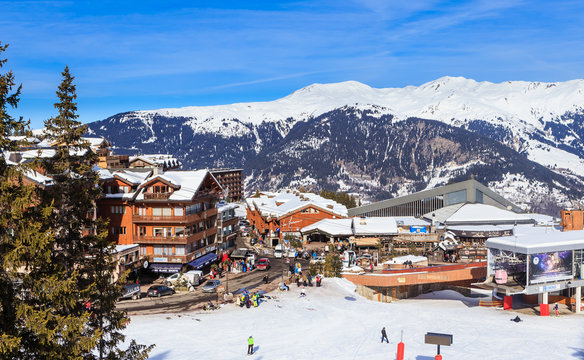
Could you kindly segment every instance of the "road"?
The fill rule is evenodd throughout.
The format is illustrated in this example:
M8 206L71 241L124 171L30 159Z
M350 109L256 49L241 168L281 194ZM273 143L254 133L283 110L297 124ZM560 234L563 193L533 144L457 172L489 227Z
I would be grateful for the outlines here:
M201 284L192 292L177 292L176 294L159 298L150 298L144 297L138 300L123 300L118 302L117 309L124 310L130 315L145 314L174 313L195 310L210 300L216 303L218 300L218 294L214 293L204 293L200 290ZM252 288L266 290L270 290L276 287L281 280L283 269L289 269L285 259L280 259L270 258L271 268L267 271L271 283L266 286L262 281L266 271L259 271L256 269L249 273L229 274L227 282L225 275L221 279L222 283L228 287L227 292L233 292L243 288ZM296 260L301 262L303 268L307 268L308 262L304 260ZM291 259L291 263L295 260Z

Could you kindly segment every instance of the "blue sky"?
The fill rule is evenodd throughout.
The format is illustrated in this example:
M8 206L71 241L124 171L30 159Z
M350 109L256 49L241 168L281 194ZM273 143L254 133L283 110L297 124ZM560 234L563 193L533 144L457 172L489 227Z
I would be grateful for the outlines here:
M123 111L197 105L209 105L277 99L309 84L356 80L375 87L398 87L421 84L446 75L498 82L507 80L562 81L584 77L584 1L491 0L445 1L420 0L308 1L224 1L218 2L168 1L4 1L0 0L0 42L9 44L6 69L13 70L18 82L23 84L21 103L13 113L31 119L34 128L42 127L42 121L54 114L55 93L64 66L68 65L76 78L80 120L84 122L99 120Z

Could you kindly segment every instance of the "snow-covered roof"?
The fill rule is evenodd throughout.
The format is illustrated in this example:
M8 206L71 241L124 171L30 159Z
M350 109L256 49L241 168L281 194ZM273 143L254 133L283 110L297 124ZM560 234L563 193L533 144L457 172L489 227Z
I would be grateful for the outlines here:
M560 225L560 219L552 216L541 214L531 213L527 213L529 214L524 214L535 221L537 225L546 226Z
M382 264L403 264L407 261L411 261L412 263L416 263L426 261L428 260L428 258L423 256L407 255L403 256L395 257L394 258L387 261Z
M354 235L358 236L369 235L382 235L397 234L398 230L396 222L393 217L364 217L362 218L352 218L353 224Z
M342 217L347 217L347 210L346 206L338 203L333 200L324 198L316 194L310 193L303 193L289 191L285 192L263 194L259 197L246 198L247 206L253 209L257 209L262 216L278 218L293 213L306 207L311 207L326 211Z
M568 231L563 232L555 228L547 227L523 226L518 226L514 228L514 235L503 237L489 238L485 244L487 248L492 248L526 254L532 254L570 250L579 249L584 249L584 230Z
M430 222L426 220L417 218L413 216L404 216L402 217L392 217L396 220L395 221L398 226L429 226Z
M152 165L156 165L170 167L177 167L181 165L180 161L172 155L166 154L143 154L145 155L131 156L128 161L131 163L138 160L141 160Z
M218 207L218 211L219 213L230 210L238 208L238 204L232 203L228 203L223 205L222 205Z
M509 224L515 224L536 223L531 217L525 214L520 214L491 205L476 203L467 203L448 206L423 215L424 217L431 220L434 214L434 220L447 225L486 225Z
M458 231L479 232L502 231L514 229L514 225L459 225L457 226L446 226L447 231L448 230Z
M168 199L169 201L191 200L199 189L205 178L210 173L206 170L184 171L168 171L161 175L156 175L148 179L140 185L140 192L136 198L136 200L144 200L144 185L156 179L160 179L179 187L171 193Z
M306 233L316 231L327 234L331 236L353 236L352 223L353 219L324 219L301 229L301 233Z
M36 171L32 170L28 170L24 172L24 176L30 180L40 185L45 186L49 186L54 184L54 180L50 177L48 177Z
M398 232L397 226L394 218L390 217L369 217L367 218L333 219L324 219L301 229L301 233L318 232L325 233L332 236L361 236L382 235L397 234Z
M139 244L127 244L123 245L117 245L116 244L115 249L113 252L114 254L117 253L121 253L130 249L137 248L139 248Z
M138 185L142 183L143 181L149 177L150 173L146 172L147 173L141 172L135 172L127 170L119 170L112 173L114 174L111 175L118 177L122 180L134 185Z

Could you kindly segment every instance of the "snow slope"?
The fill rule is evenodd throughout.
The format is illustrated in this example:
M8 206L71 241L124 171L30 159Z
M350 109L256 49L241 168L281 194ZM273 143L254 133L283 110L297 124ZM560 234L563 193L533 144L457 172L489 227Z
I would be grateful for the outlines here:
M299 298L299 289L293 286L289 293L275 293L279 300L269 300L258 308L244 309L231 305L214 312L197 312L165 315L133 316L125 334L143 344L157 344L150 359L246 359L247 337L253 334L257 351L251 359L394 359L400 334L403 329L405 348L405 359L432 360L436 350L435 346L424 344L424 334L429 331L454 334L453 347L442 347L442 355L447 359L581 359L584 354L582 315L556 318L519 315L524 321L518 324L510 321L517 313L476 306L477 300L465 298L451 291L436 292L413 299L387 304L369 301L353 293L354 285L343 279L325 279L322 288L307 288L307 298ZM380 331L383 326L387 327L390 344L380 344Z

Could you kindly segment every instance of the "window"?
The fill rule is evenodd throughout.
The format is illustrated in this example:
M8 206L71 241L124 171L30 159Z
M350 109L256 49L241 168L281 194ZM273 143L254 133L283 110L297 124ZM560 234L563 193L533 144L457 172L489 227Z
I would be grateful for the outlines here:
M176 236L180 236L181 237L185 235L185 228L183 227L175 227L175 234Z
M153 232L154 236L158 236L159 237L163 236L163 228L153 228Z
M181 207L175 207L174 210L174 215L177 216L183 216L184 214L184 209Z
M458 191L455 192L447 193L445 197L445 204L446 206L455 204L459 203L463 203L466 201L467 197L466 189Z
M178 255L185 255L185 247L183 246L175 246L175 254Z
M168 228L164 228L164 233L166 237L171 237L173 236L172 227L166 227Z
M143 216L147 215L146 214L146 208L138 207L140 208L135 209L137 210L137 214Z
M153 186L153 192L156 193L164 193L168 192L168 186L164 185L159 185L161 186L156 185L158 186Z
M198 228L198 230L199 232L204 230L204 222L200 222Z
M145 246L140 246L140 255L147 255L147 247Z
M139 235L141 236L145 236L146 234L146 227L140 226L139 229Z
M113 235L117 235L117 229L118 231L117 227L112 227L111 230L111 234Z
M172 208L162 208L162 216L164 216L168 217L172 216L171 209Z
M154 208L152 209L153 211L153 216L162 216L162 208Z
M163 253L163 246L155 245L154 248L154 254L157 255L162 255Z
M126 235L126 227L120 227L119 230L119 234Z
M122 205L123 206L111 206L111 213L114 214L125 214L126 210L126 207Z

